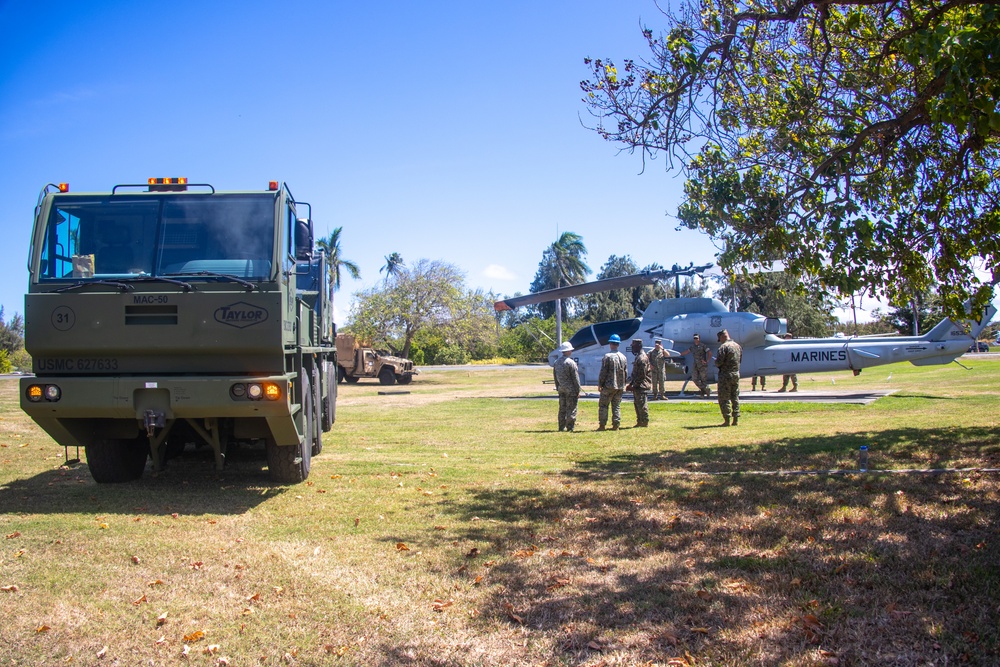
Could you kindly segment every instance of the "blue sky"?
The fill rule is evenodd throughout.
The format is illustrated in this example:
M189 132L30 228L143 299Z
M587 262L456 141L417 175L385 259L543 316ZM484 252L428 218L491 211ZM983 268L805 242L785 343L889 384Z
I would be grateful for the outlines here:
M361 267L361 281L346 279L336 303L337 323L345 323L354 292L378 282L387 255L398 251L409 264L421 258L447 260L465 272L467 286L507 295L527 291L544 249L566 230L582 235L594 273L612 255L630 255L639 266L712 262L716 251L708 237L690 230L678 231L671 217L681 199L682 180L657 160L643 172L640 156L623 153L581 124L591 121L578 84L588 73L583 58L640 58L647 50L640 27L660 28L662 15L652 0L514 0L502 2L261 2L257 0L161 3L0 0L0 223L6 248L0 268L0 301L8 316L23 311L28 241L37 194L46 183L68 182L73 191L108 191L114 184L144 182L148 176L182 176L223 189L264 189L269 179L286 181L298 199L310 202L319 234L342 225L342 253Z
M118 183L144 182L148 176L182 176L223 189L263 189L271 178L287 182L297 198L310 202L320 233L341 225L344 256L360 264L362 281L345 281L336 306L342 324L353 292L377 282L387 254L398 252L409 262L422 258L450 261L466 273L467 285L506 294L527 292L543 250L564 230L582 234L595 273L611 254L630 254L639 265L712 262L715 250L707 238L693 231L677 232L667 213L676 211L682 183L658 161L642 175L640 157L625 155L580 124L588 117L578 82L587 76L584 57L631 58L643 54L642 23L658 26L659 11L651 0L460 2L60 2L0 1L0 224L7 249L0 270L0 300L9 315L23 311L27 248L34 204L45 183L68 182L73 191L106 191Z

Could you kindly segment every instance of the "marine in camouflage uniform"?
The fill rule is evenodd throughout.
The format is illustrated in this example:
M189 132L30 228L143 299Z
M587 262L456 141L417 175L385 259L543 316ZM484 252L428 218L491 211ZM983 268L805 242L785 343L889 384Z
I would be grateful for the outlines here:
M635 357L634 360L631 381L625 388L633 392L635 409L637 421L636 427L648 427L649 420L647 396L647 392L652 388L651 373L651 365L647 355L643 350L642 339L632 339L631 349Z
M574 431L577 415L578 401L581 389L577 364L570 356L574 348L569 342L563 342L558 349L564 353L554 364L553 371L555 386L558 393L559 402L558 423L559 431Z
M609 340L610 352L603 357L598 380L598 385L600 390L599 407L599 430L604 430L607 424L609 408L611 408L612 429L616 430L619 428L621 419L620 404L626 380L627 362L625 355L618 351L619 345L619 340ZM618 339L618 335L614 334L612 339Z
M647 356L650 363L652 384L650 400L667 399L665 389L665 366L668 355L667 351L662 346L662 340L656 339L654 347Z
M701 342L699 334L694 334L692 344L688 349L681 353L683 355L692 354L692 380L698 388L700 393L705 396L710 396L711 392L709 386L708 365L712 355L711 349L706 345Z
M724 329L717 334L720 345L717 353L715 364L718 368L718 401L724 421L723 426L737 425L740 414L739 383L740 375L740 364L743 350L739 344L729 338L728 331Z

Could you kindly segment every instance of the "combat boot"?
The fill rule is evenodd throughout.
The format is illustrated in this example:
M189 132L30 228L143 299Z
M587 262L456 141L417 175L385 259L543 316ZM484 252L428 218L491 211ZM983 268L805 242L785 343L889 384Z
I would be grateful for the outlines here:
M734 416L732 420L732 426L737 426L739 422L739 416Z
M725 427L729 427L730 425L730 421L729 417L726 417L722 426Z

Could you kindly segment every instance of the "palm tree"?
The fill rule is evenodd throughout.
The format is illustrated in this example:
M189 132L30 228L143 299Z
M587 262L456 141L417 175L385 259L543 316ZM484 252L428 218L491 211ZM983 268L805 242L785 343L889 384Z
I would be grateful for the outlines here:
M340 238L342 227L336 227L328 237L320 239L317 244L326 255L329 280L329 299L333 301L333 293L341 288L341 269L346 270L354 280L360 279L360 271L358 265L351 260L343 259L341 255Z
M385 280L387 283L390 279L398 276L402 268L405 268L405 263L401 255L397 252L394 252L389 255L385 256L386 264L384 267L380 268L380 273L385 272Z
M548 250L548 269L550 281L554 283L555 288L583 283L591 270L583 260L587 252L581 236L575 233L567 231L562 233L558 240L551 245ZM557 299L555 312L556 316L556 340L562 344L561 307L561 299Z

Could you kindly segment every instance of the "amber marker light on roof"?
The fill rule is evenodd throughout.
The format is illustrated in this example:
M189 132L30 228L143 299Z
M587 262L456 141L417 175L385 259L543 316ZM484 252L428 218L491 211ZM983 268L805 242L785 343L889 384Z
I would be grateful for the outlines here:
M60 183L59 185L58 183L58 188L59 192L63 192L64 193L69 191L69 184L67 183Z
M278 189L278 182L274 180L270 180L272 181L269 181L268 186L269 191L277 191Z

